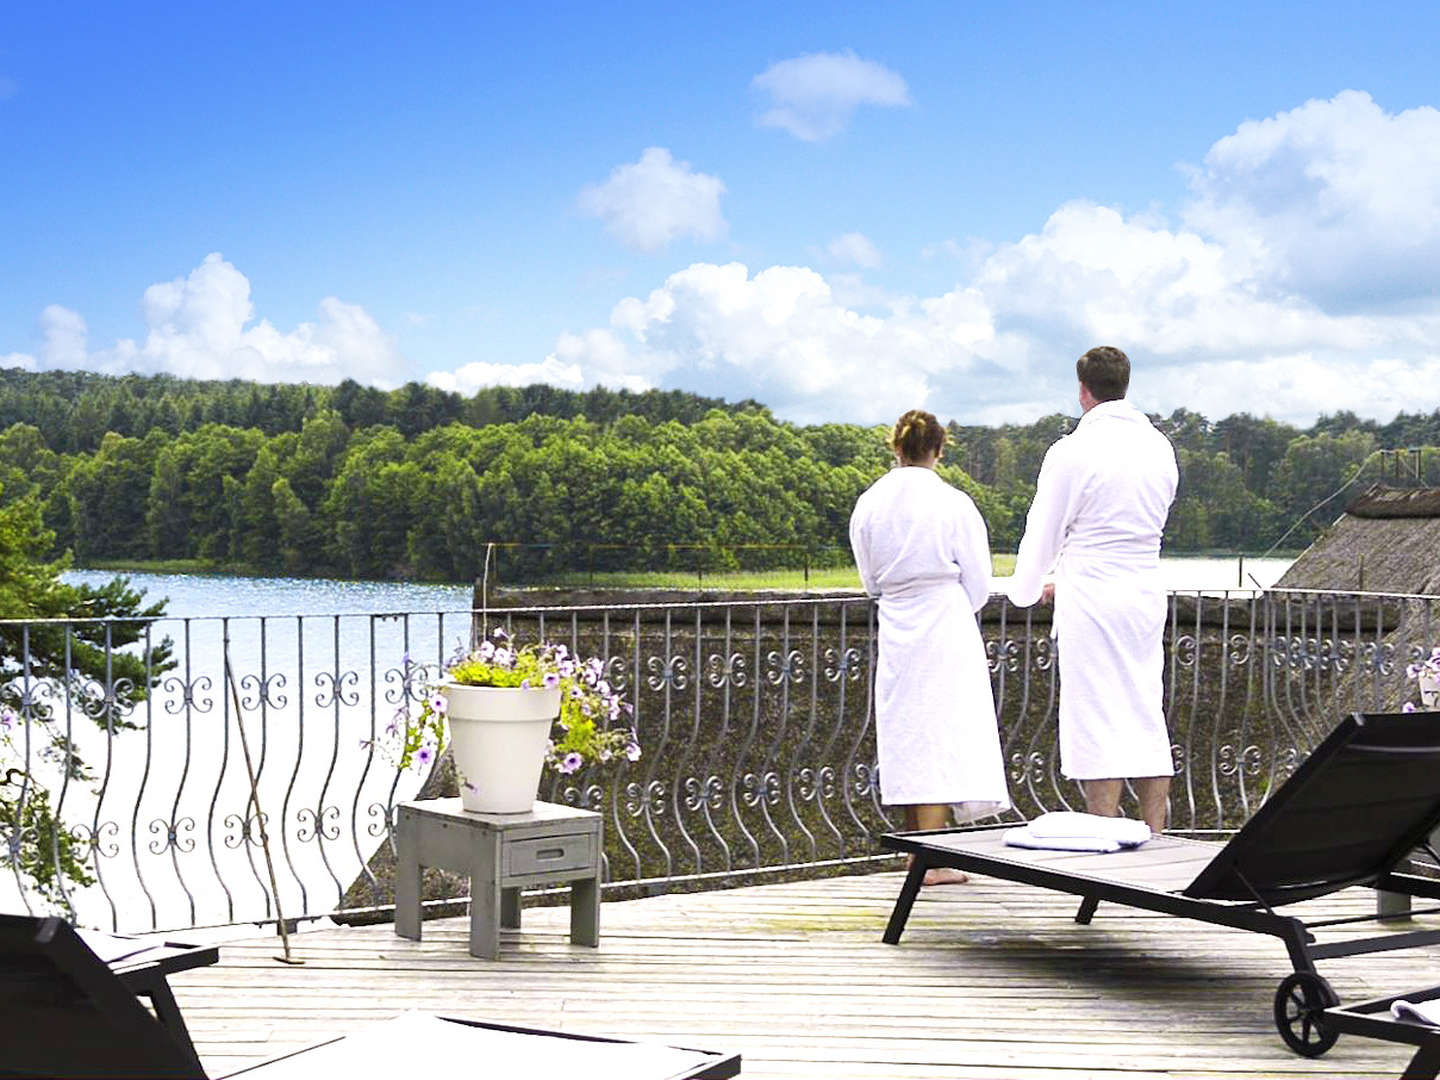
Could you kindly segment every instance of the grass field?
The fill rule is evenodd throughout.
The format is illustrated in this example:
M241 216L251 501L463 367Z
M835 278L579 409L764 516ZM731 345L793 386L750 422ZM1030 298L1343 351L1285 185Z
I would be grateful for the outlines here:
M503 580L501 584L507 586L634 588L698 588L734 591L773 589L790 591L805 590L860 590L857 571L851 567L812 568L808 574L798 569L698 574L684 571L625 571L588 573L582 570L533 582ZM138 572L164 574L247 574L246 567L195 559L113 561L99 560L89 563L85 569L110 571L118 574ZM1015 559L1014 554L998 554L991 557L996 575L1012 573Z
M728 573L707 573L698 576L693 572L603 572L560 575L535 584L558 587L659 588L696 588L742 591L760 589L805 590L859 590L861 584L854 566L837 568L812 568L808 574L800 570L747 571ZM1015 556L1011 554L992 555L993 573L1007 576L1013 571Z

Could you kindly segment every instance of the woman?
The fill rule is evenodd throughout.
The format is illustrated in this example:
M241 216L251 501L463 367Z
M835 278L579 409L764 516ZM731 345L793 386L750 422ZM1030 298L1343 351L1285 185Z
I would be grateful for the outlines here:
M849 521L851 544L865 591L878 600L879 652L874 684L879 781L884 804L904 806L907 827L912 830L945 829L952 805L960 823L999 812L1010 807L986 656L975 615L988 599L992 580L987 527L970 497L941 480L935 471L947 434L932 414L913 409L897 420L890 442L898 465L861 495ZM964 882L966 875L954 869L932 869L926 873L926 885Z

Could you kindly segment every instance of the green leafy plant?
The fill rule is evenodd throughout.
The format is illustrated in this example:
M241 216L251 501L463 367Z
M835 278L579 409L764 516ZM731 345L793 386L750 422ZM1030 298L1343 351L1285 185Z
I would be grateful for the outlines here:
M545 642L517 645L503 628L498 628L474 650L459 650L444 667L440 681L425 679L424 667L404 656L402 675L407 691L386 732L388 752L399 768L428 767L446 744L448 701L442 690L447 683L466 686L560 688L560 708L547 749L546 765L568 776L587 765L640 760L641 748L629 721L634 709L607 680L602 659L574 657L564 645Z

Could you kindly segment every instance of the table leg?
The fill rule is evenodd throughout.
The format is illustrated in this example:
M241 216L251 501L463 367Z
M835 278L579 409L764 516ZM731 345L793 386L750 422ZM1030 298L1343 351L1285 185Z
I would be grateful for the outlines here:
M482 833L476 845L475 861L471 875L470 954L479 958L494 960L499 958L499 934L501 909L500 864L500 839L497 833Z
M421 937L421 879L422 869L418 861L418 823L402 810L397 824L397 861L395 881L395 933L401 937L418 941Z
M521 889L517 887L501 889L500 926L506 929L519 929L521 925Z
M595 947L599 945L600 893L600 879L598 875L572 881L571 886L570 938L572 943Z

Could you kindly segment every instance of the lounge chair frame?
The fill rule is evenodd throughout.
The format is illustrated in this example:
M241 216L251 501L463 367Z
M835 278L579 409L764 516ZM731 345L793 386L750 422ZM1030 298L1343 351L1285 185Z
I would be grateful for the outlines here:
M0 914L0 1080L132 1078L167 1080L206 1080L206 1075L182 1022L166 985L158 1000L153 979L136 982L98 958L69 924L58 918ZM344 1036L231 1074L261 1080L277 1071L295 1076L297 1064L310 1076L328 1076L329 1052L345 1042ZM473 1029L477 1060L484 1061L487 1034L497 1032L550 1037L585 1043L627 1043L623 1040L445 1017L445 1021ZM741 1072L741 1055L694 1049L697 1061L680 1073L670 1073L663 1080L727 1080ZM533 1062L533 1075L545 1075L543 1055ZM141 1003L137 994L151 997L156 1016ZM375 1072L350 1073L352 1080L369 1080ZM182 959L170 963L195 967ZM174 1013L169 1023L162 1012ZM394 1080L391 1071L382 1080Z
M1440 880L1396 871L1420 847L1440 862L1428 839L1440 823L1440 718L1433 714L1354 714L1343 720L1226 844L1159 835L1139 848L1107 854L1027 849L1003 845L1007 825L882 836L883 847L914 856L882 940L898 944L927 869L946 866L1081 896L1075 922L1088 925L1102 901L1277 937L1285 944L1293 970L1276 989L1275 1024L1289 1047L1308 1057L1325 1053L1339 1033L1322 1014L1340 1003L1329 983L1316 972L1316 961L1440 943L1440 930L1395 932L1344 941L1318 943L1314 929L1391 917L1380 915L1310 921L1278 913L1275 908L1358 885L1414 897L1440 899ZM1434 914L1439 908L1426 908L1408 915Z

